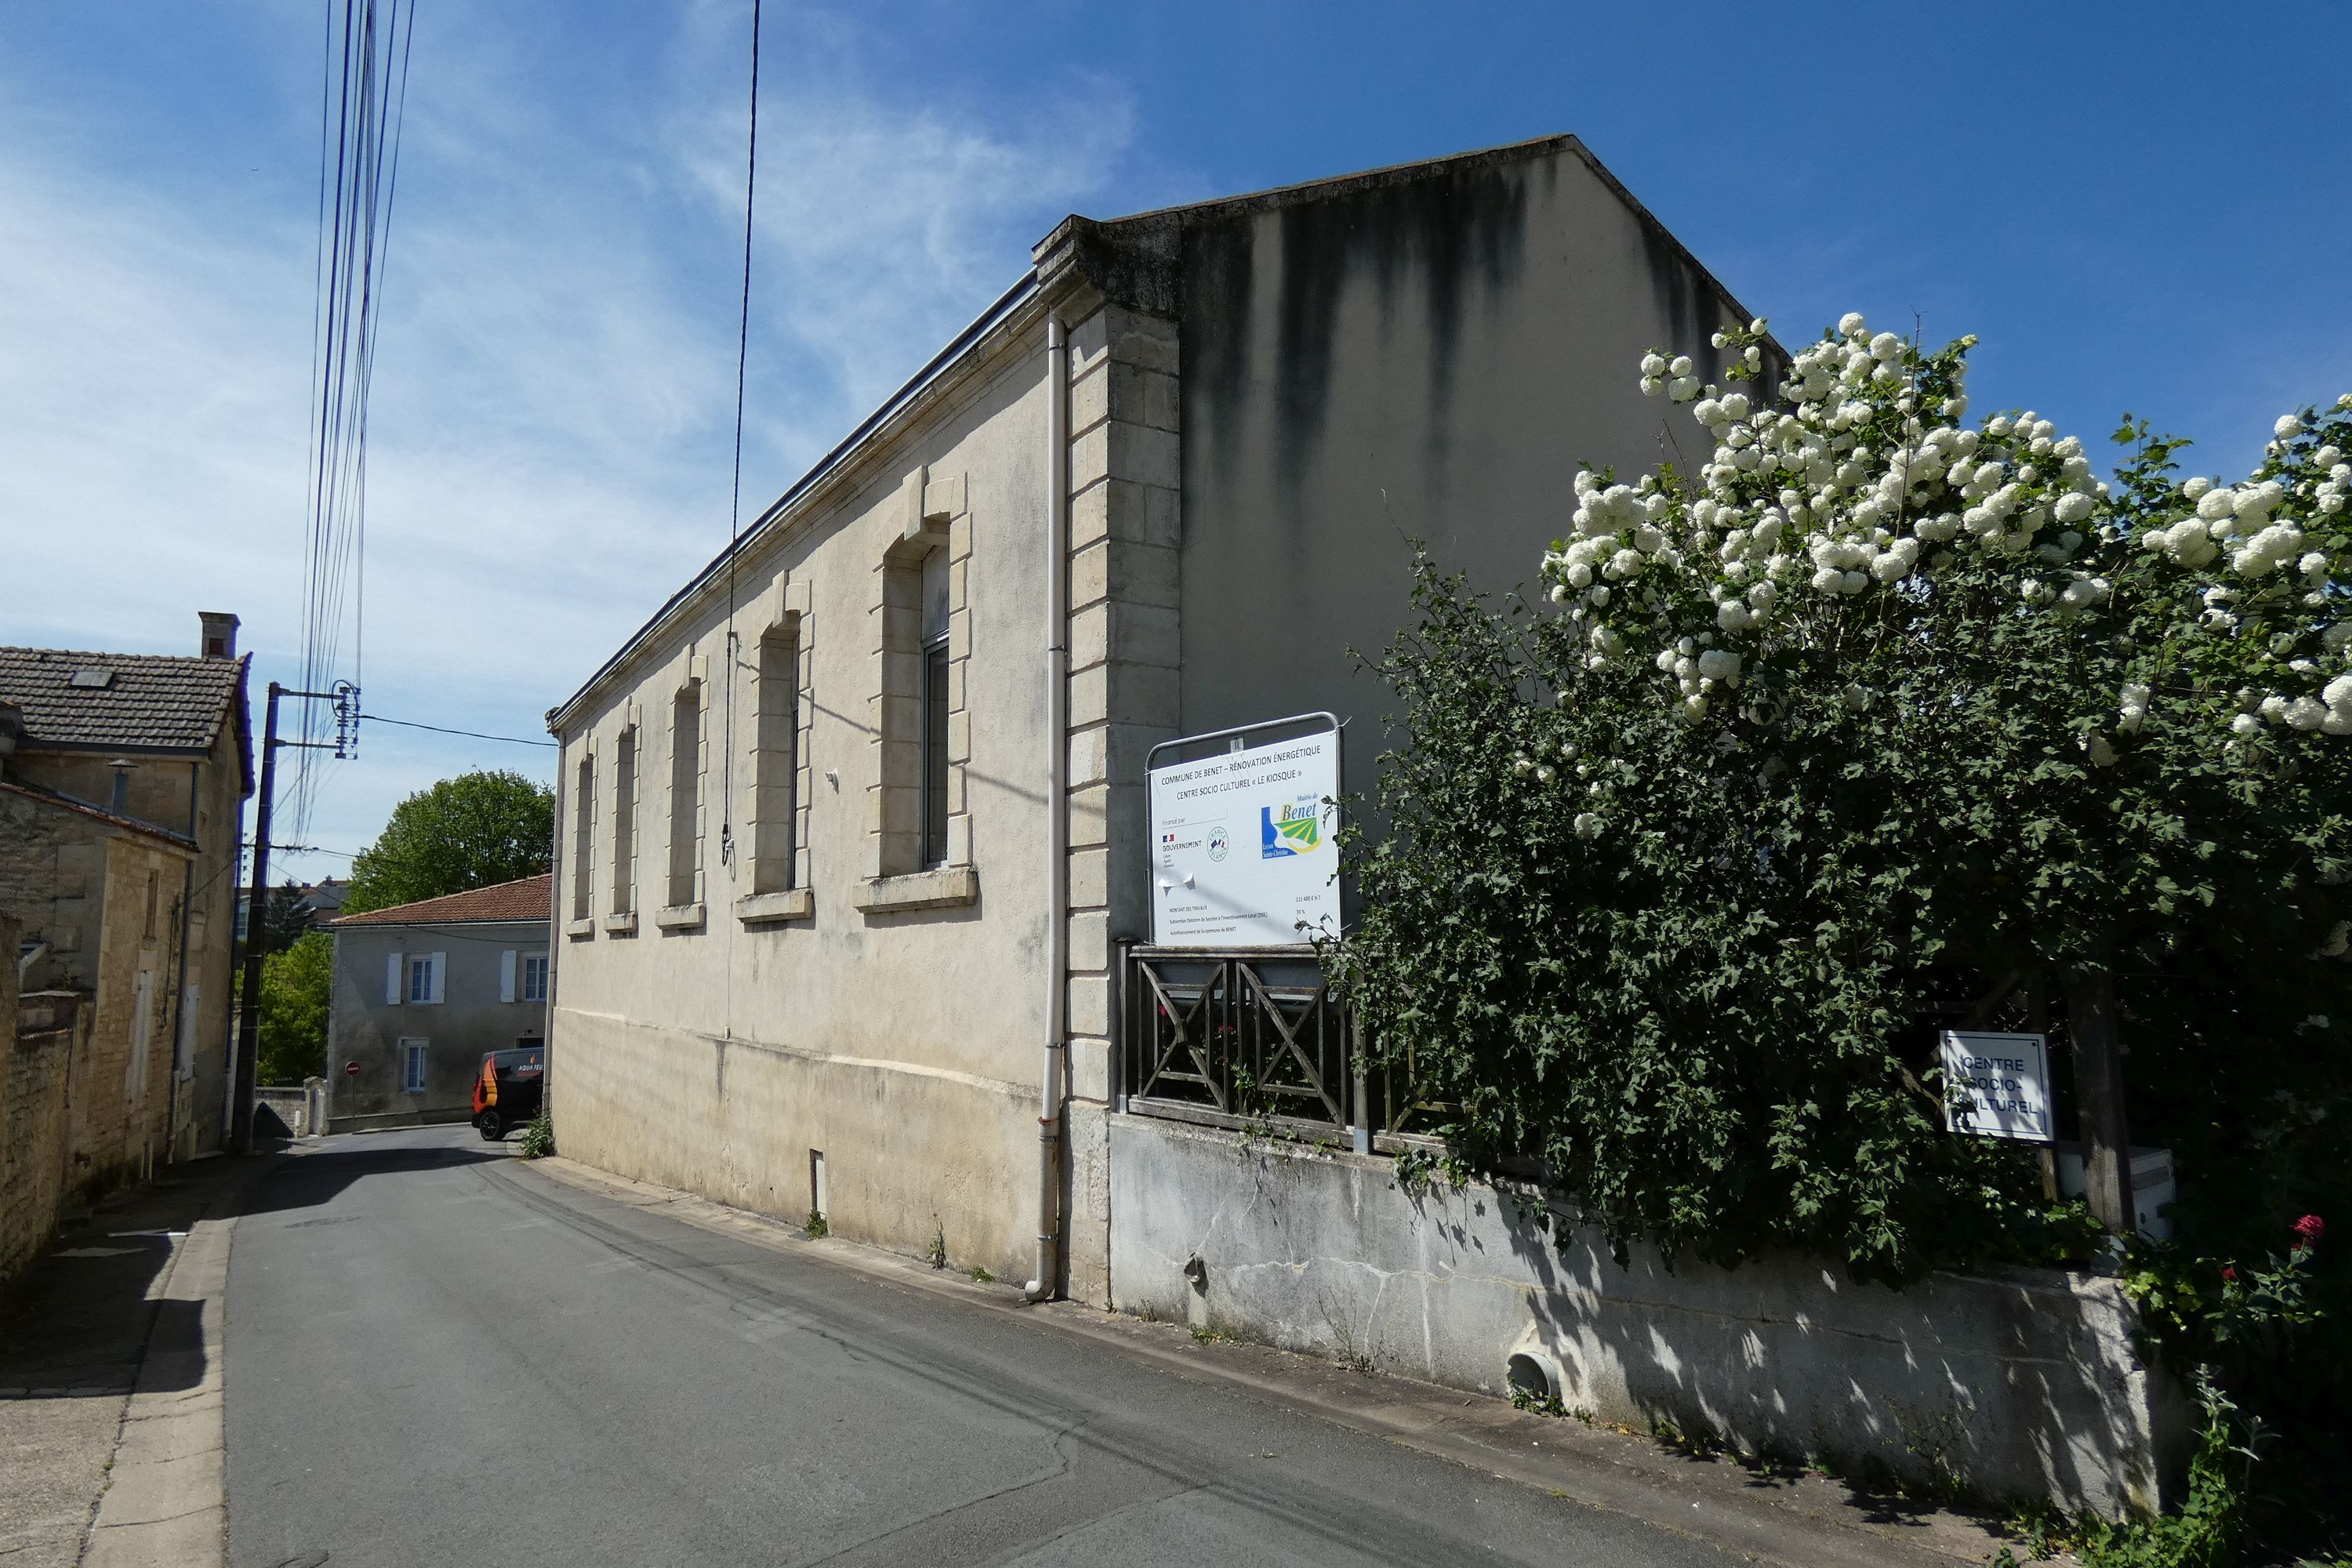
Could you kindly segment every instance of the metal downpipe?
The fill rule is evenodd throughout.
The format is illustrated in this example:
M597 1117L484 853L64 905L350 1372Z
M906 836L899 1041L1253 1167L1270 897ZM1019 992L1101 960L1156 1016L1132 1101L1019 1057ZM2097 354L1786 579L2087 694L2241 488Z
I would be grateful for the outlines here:
M1069 535L1067 353L1065 328L1058 315L1049 312L1045 320L1047 412L1046 584L1047 593L1046 695L1049 901L1045 966L1046 1032L1041 1073L1036 1274L1023 1289L1032 1302L1048 1300L1057 1293L1060 1271L1060 1148L1062 1137L1062 1088L1066 1070L1068 872L1066 809L1068 742L1067 553Z

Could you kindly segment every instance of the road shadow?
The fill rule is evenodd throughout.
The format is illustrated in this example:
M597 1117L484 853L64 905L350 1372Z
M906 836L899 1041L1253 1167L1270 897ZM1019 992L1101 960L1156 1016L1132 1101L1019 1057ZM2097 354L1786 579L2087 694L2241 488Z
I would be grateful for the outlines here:
M241 1215L256 1215L316 1207L329 1204L354 1184L367 1177L500 1163L516 1157L499 1145L485 1144L480 1149L378 1143L362 1139L351 1146L307 1147L280 1161L244 1191L238 1210Z
M138 1383L150 1346L173 1352L149 1368L149 1386L168 1391L194 1386L205 1374L201 1301L149 1300L173 1255L173 1244L241 1173L225 1163L201 1175L157 1180L143 1186L117 1191L68 1218L48 1251L0 1289L0 1398L65 1398L120 1396Z

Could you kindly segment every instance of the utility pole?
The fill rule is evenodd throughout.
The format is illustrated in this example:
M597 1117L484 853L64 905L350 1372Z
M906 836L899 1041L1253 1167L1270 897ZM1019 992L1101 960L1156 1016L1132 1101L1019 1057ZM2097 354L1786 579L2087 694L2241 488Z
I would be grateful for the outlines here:
M276 753L282 747L331 750L340 759L354 752L359 689L344 682L325 692L291 690L271 681L268 686L249 897L243 952L239 1023L232 1093L230 1152L249 1153L252 1142L253 1102L257 1079L260 997L263 965ZM333 742L280 740L277 731L280 697L334 701L339 723Z

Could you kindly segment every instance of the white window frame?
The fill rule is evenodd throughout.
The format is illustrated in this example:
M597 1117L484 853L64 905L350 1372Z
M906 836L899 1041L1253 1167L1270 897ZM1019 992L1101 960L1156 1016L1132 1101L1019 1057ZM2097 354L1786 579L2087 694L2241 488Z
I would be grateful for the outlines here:
M549 954L543 952L524 952L520 958L520 999L527 1003L544 1003L547 999L550 967Z
M404 962L404 983L400 1000L403 1005L438 1005L444 1002L446 994L446 954L436 952L407 952Z
M401 1037L398 1042L401 1050L402 1092L409 1094L423 1094L425 1090L425 1081L429 1066L429 1039L418 1037Z

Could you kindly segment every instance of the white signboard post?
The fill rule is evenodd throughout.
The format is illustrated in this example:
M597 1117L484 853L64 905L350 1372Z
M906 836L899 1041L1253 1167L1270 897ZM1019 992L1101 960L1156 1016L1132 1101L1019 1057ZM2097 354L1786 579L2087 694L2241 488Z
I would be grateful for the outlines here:
M1249 731L1234 732L1236 748L1188 761L1148 765L1154 943L1160 946L1219 948L1302 944L1301 925L1339 929L1337 807L1327 804L1339 790L1339 733L1336 726L1319 732L1257 744L1242 744ZM1301 720L1250 727L1257 731L1295 727Z
M1941 1037L1941 1058L1946 1080L1948 1131L2047 1144L2053 1141L2046 1041L2044 1035L1945 1031Z

